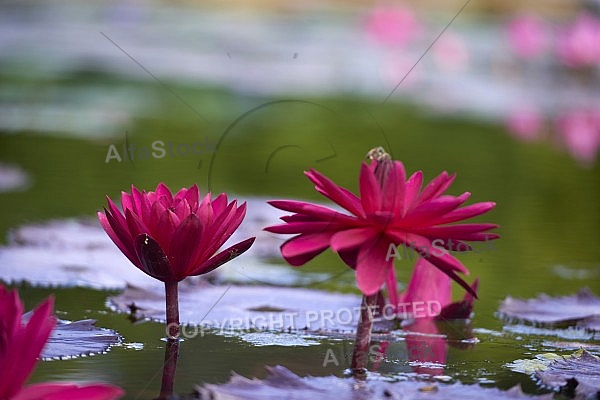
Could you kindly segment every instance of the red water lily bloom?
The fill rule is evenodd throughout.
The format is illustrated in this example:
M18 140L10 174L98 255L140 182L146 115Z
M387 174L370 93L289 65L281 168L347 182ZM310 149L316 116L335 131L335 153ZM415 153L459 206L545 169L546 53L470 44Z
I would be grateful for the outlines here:
M389 292L394 294L396 284L393 263L398 245L416 251L436 267L474 295L474 291L456 272L468 274L466 267L450 253L460 245L464 251L472 248L464 241L485 241L498 238L498 234L485 232L498 226L486 223L466 224L451 224L456 222L480 215L496 207L494 202L485 202L459 207L471 196L468 192L458 196L444 195L456 176L443 172L422 190L423 173L419 170L407 179L404 166L400 161L387 161L384 173L375 173L379 161L374 160L370 164L362 163L359 180L360 197L337 185L325 176L314 170L305 173L314 184L317 191L348 211L350 215L319 205L300 201L280 200L268 202L275 207L295 214L281 217L287 223L266 228L270 232L284 234L298 234L281 245L281 252L286 261L295 266L301 266L329 247L340 255L343 261L355 270L358 288L367 296L374 295L387 280Z
M107 400L119 398L124 394L123 390L115 386L99 383L80 385L72 383L40 383L23 387L34 368L38 358L56 322L52 316L53 298L48 298L34 310L27 323L22 323L23 305L16 291L8 291L0 284L0 399L5 400L73 400L78 399Z
M217 253L219 249L240 225L246 213L246 204L238 206L236 200L228 203L227 195L221 194L212 200L210 192L201 199L198 187L194 185L188 189L184 188L173 195L167 186L160 182L155 192L140 191L132 185L131 193L123 192L121 196L122 213L108 196L108 208L97 214L103 228L117 246L132 263L145 273L163 282L178 282L187 277L208 273L249 249L255 238L249 238Z

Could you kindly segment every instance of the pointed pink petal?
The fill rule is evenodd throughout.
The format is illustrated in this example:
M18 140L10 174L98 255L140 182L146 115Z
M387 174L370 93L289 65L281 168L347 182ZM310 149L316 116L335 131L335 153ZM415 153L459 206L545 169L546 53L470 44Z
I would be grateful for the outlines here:
M107 234L110 238L124 255L135 265L137 264L137 258L135 252L133 248L133 243L128 233L127 236L127 242L125 243L119 238L112 228L106 217L102 212L98 212L97 214L100 223ZM108 212L105 208L105 212L109 213Z
M357 216L364 217L365 215L361 204L360 199L347 190L344 190L329 179L315 170L311 169L309 172L305 172L305 175L316 185L316 189L331 200L345 209Z
M403 215L404 211L406 184L405 182L406 178L406 174L404 166L401 161L394 161L393 169L391 170L383 190L383 200L382 209L385 211L392 211L398 215Z
M411 210L417 203L417 198L421 189L423 181L423 176L422 171L416 171L408 180L406 183L405 204L405 214Z
M204 274L210 272L224 264L232 260L247 251L255 241L255 237L251 237L241 242L235 244L217 254L200 266L195 269L189 274L190 276Z
M330 243L332 250L338 252L342 250L347 250L358 247L367 243L373 242L373 240L383 234L375 228L369 227L364 227L362 228L350 229L337 232L331 238Z
M346 222L351 223L357 220L356 217L346 215L327 207L301 201L281 200L275 200L266 202L276 208L286 211L293 212L309 216L319 220L325 220L330 221L335 220L339 222Z
M470 197L470 193L468 191L457 197L451 196L441 196L425 203L421 203L408 213L402 221L403 226L432 224L432 220L442 217L450 212L454 210L466 201Z
M175 274L177 277L182 279L187 276L189 272L196 266L196 262L202 251L201 245L202 227L200 219L194 214L190 214L179 226L174 233L171 239L168 255Z
M333 223L326 221L319 221L317 222L295 222L272 226L267 227L262 229L271 233L286 234L313 233L315 233L326 230L337 230L345 228L343 225Z
M461 240L474 240L472 239L466 239L467 235L484 232L493 229L498 228L498 224L482 223L480 224L460 224L456 225L416 228L410 229L414 232L420 235L436 238L446 239L447 238L455 238Z
M212 203L213 211L214 215L218 215L222 213L227 207L228 203L228 199L226 194L222 193L213 200Z
M161 182L157 187L156 192L156 201L160 201L161 197L165 198L169 205L173 203L173 197L171 191L165 184Z
M454 174L450 175L445 171L444 171L431 181L425 188L422 192L418 199L418 203L422 203L428 201L441 195L449 188L455 179L456 175Z
M356 274L357 285L363 294L368 296L373 295L379 291L385 282L389 272L389 269L393 267L393 258L386 261L386 257L389 244L386 240L379 240L374 243L369 243L362 246L359 251L355 276Z
M334 232L321 232L314 234L305 234L299 235L285 242L281 247L282 255L287 262L294 266L299 266L304 264L322 252L329 247L329 241L333 233Z
M365 163L362 162L359 180L360 195L362 207L367 215L372 214L381 209L382 205L382 198L381 189L373 172L369 166Z
M485 213L489 211L495 207L497 203L491 202L480 202L455 210L432 221L432 225L438 225L455 222L468 219Z

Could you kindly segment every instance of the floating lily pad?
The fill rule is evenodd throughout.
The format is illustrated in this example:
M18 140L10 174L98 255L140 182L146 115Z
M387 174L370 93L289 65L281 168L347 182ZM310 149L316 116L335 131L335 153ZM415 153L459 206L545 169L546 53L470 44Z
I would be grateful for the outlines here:
M106 353L112 346L120 343L122 339L118 333L112 330L97 327L93 324L97 321L90 319L73 322L60 320L51 334L41 354L41 358L46 360L53 359L62 359Z
M582 289L576 295L560 297L553 297L543 294L533 299L523 300L507 297L502 303L499 310L499 314L502 318L521 320L536 324L547 324L557 326L567 326L571 325L590 330L598 330L600 323L600 298L596 296L588 289Z
M561 390L569 394L574 394L577 399L596 399L600 398L600 358L593 355L586 350L582 350L578 355L577 353L572 356L558 359L550 363L544 370L536 372L536 376L544 386L557 390Z
M525 395L519 387L515 387L507 391L502 391L495 388L486 388L476 385L429 383L412 381L390 382L379 379L368 379L364 381L359 381L352 378L341 378L332 376L324 377L299 377L283 366L267 367L268 375L264 380L250 379L234 374L227 383L221 385L211 384L206 384L196 388L197 396L202 399L227 400L256 398L265 399L285 399L307 400L332 398L339 399L404 399L408 400L425 399L452 399L457 398L465 400L488 398L499 399L551 399L552 395L534 396Z
M352 331L356 325L360 311L361 298L357 295L332 293L300 288L289 288L266 286L234 286L212 285L206 283L202 285L181 284L179 293L180 319L183 324L219 329L224 332L258 330L281 331L296 331L301 330ZM110 304L117 310L123 312L134 311L137 318L146 318L159 321L165 321L165 306L164 289L161 285L147 288L129 287L122 293L109 299ZM382 323L388 322L381 318Z

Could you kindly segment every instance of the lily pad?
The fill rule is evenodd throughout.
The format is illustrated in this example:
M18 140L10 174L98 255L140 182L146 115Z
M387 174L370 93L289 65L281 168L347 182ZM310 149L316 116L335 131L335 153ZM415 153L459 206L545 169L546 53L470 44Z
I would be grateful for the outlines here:
M574 394L576 399L596 399L600 398L600 359L587 351L583 349L580 354L558 359L549 364L545 370L536 372L536 376L543 385L556 390L560 389L569 394Z
M478 385L446 384L412 381L389 382L370 375L366 381L355 380L354 378L341 378L333 376L321 377L299 377L283 366L267 367L268 374L265 380L249 379L234 373L229 382L220 385L212 384L205 384L196 388L196 396L203 399L229 400L255 398L266 399L277 399L292 398L298 400L306 400L333 398L338 399L386 399L404 399L408 400L425 399L449 399L458 398L465 400L488 398L499 399L551 399L552 395L532 396L525 395L519 387L515 387L507 391L503 391L495 388L484 388Z
M88 319L74 322L59 320L51 334L40 356L44 360L73 358L83 356L88 356L105 353L113 346L121 343L122 337L116 332L112 330L94 326L96 320Z
M301 288L288 288L269 286L235 286L213 285L205 283L200 285L180 284L179 296L180 318L182 324L197 326L208 329L218 329L225 333L239 331L265 330L270 331L292 331L307 330L315 332L320 330L344 332L353 330L357 323L360 312L361 299L358 295L333 293ZM121 294L109 298L109 303L117 310L123 312L134 311L135 317L161 321L165 320L165 306L164 289L161 285L145 288L129 287ZM381 318L381 324L388 322ZM184 328L183 336L187 335Z
M576 295L560 297L553 297L543 294L533 299L524 300L507 297L500 306L499 314L502 318L511 320L515 319L525 321L536 324L546 324L556 326L575 326L590 330L598 330L600 323L600 298L594 295L589 289L586 288L579 291Z

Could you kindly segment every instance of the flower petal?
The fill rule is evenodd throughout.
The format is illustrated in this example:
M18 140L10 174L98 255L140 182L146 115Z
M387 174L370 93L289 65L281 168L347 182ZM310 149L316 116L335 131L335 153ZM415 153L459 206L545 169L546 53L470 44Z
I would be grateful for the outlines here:
M202 251L201 243L202 233L202 225L200 219L194 214L190 214L178 227L171 238L168 255L176 276L181 279L185 278L188 274L196 265L198 258Z
M196 275L205 274L212 271L222 265L232 260L247 251L255 241L255 237L252 237L233 245L214 256L207 261L206 262L189 273L190 276Z
M379 240L362 246L359 251L356 270L356 275L357 285L363 294L368 296L376 294L385 282L389 272L389 269L393 267L393 259L386 261L386 256L389 244L386 240Z
M168 258L158 243L153 238L146 234L141 234L135 238L135 242L136 250L141 263L141 270L147 274L155 278L164 282L171 282L180 280L173 272Z
M338 252L342 250L346 250L362 246L366 243L371 243L383 233L372 227L360 227L362 228L348 229L334 233L331 238L330 243L332 250Z
M305 172L305 175L314 183L317 190L334 202L355 215L363 217L365 216L360 199L349 191L340 187L326 177L315 170L311 169L309 172Z
M361 168L359 179L359 183L360 195L362 207L367 215L373 214L377 211L381 210L382 204L382 199L381 188L372 170L367 164L363 162Z
M329 247L329 241L334 232L325 231L313 234L301 234L285 242L281 247L281 251L282 255L287 262L294 266L299 266L304 264L322 252Z

